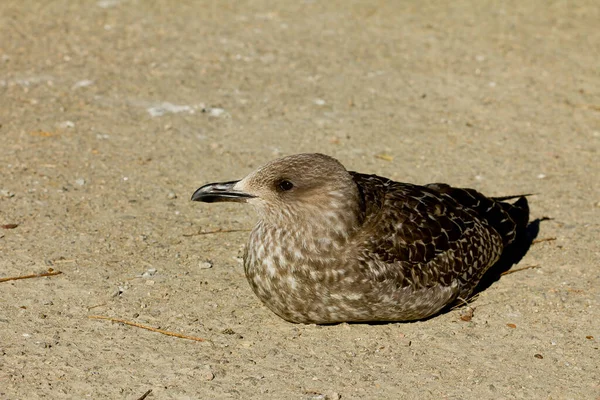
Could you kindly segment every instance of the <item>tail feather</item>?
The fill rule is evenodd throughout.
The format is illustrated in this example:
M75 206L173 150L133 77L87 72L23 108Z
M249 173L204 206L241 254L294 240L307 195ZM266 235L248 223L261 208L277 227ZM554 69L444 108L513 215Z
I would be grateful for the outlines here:
M531 193L527 194L513 195L508 196L496 197L492 197L493 200L499 201L503 201L517 199L521 199L519 198L535 195Z
M514 222L516 226L517 233L523 230L525 230L529 221L529 207L527 199L524 195L519 197L517 201L511 204L503 201L498 202L503 209L507 212L510 217Z

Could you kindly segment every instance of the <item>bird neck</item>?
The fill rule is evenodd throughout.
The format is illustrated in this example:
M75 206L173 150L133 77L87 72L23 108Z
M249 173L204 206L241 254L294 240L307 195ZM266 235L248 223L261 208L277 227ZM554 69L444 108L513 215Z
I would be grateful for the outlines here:
M255 229L256 234L267 238L277 245L300 251L307 255L320 255L341 250L352 237L361 224L360 203L352 198L336 198L331 201L313 204L302 204L301 212L295 213L293 209L283 210L279 209L277 213L262 216Z

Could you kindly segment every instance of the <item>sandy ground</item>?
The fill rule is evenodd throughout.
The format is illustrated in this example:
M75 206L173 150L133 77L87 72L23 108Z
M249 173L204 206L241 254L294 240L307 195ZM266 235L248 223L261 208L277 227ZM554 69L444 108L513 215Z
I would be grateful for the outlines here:
M451 7L413 0L399 5L366 1L210 2L178 1L4 1L0 2L0 224L19 224L15 229L0 229L0 278L58 270L62 275L0 283L0 399L137 399L151 389L148 399L483 399L600 399L600 152L600 7L597 1L455 1ZM303 326L282 321L263 306L247 285L239 256L255 217L249 206L192 204L188 198L201 183L238 178L277 155L320 151L339 158L348 168L416 183L440 182L473 187L489 195L536 193L530 200L533 218L553 217L541 223L538 238L556 238L533 245L517 267L540 266L504 277L478 296L471 321L461 321L459 309L422 322L374 325ZM200 343L107 321L88 319L90 315L109 316L208 340ZM243 230L196 236L196 232L218 229Z

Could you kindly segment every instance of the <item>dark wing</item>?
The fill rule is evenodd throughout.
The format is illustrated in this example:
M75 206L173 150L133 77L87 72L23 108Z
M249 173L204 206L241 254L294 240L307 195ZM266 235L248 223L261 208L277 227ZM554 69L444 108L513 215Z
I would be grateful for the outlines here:
M497 261L504 247L513 240L516 224L503 204L469 189L458 189L442 184L421 186L396 182L381 177L350 172L363 196L363 231L378 233L360 238L362 256L374 279L385 281L393 279L399 287L409 286L417 289L433 287L439 285L457 287L457 294L463 297L468 296L486 270Z
M472 189L468 189L454 188L446 184L434 183L425 186L436 191L443 196L451 198L463 207L475 213L478 217L487 221L489 225L501 235L505 247L511 244L516 238L518 232L526 228L529 218L529 209L526 195L512 196L489 198ZM506 202L506 200L516 199L519 199L513 204Z

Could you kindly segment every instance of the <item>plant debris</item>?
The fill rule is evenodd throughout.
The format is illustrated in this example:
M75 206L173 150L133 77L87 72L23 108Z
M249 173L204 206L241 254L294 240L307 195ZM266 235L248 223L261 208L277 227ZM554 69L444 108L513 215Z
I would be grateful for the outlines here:
M185 335L174 332L167 331L160 329L121 319L104 316L95 315L91 315L87 318L94 319L98 319L107 320L120 323L131 326L140 328L170 336L186 339L202 342L207 341L207 339Z
M528 265L530 266L526 266L502 272L501 275L501 276L510 274L521 271L529 269L539 268L541 266L537 265Z
M57 275L62 274L62 272L60 271L54 271L51 267L48 271L48 272L37 274L28 275L12 277L2 278L0 278L0 282L4 282L17 280L34 278L41 277L45 277Z
M554 241L558 238L554 237L550 237L546 238L536 239L531 242L531 244L535 244L545 242Z
M12 223L11 224L7 224L1 225L0 226L2 229L14 229L18 227L19 225L20 224Z
M213 234L222 233L243 232L249 232L252 230L250 229L222 229L218 228L220 229L209 231L200 231L196 233L188 234L183 234L184 237L189 237L203 235Z

